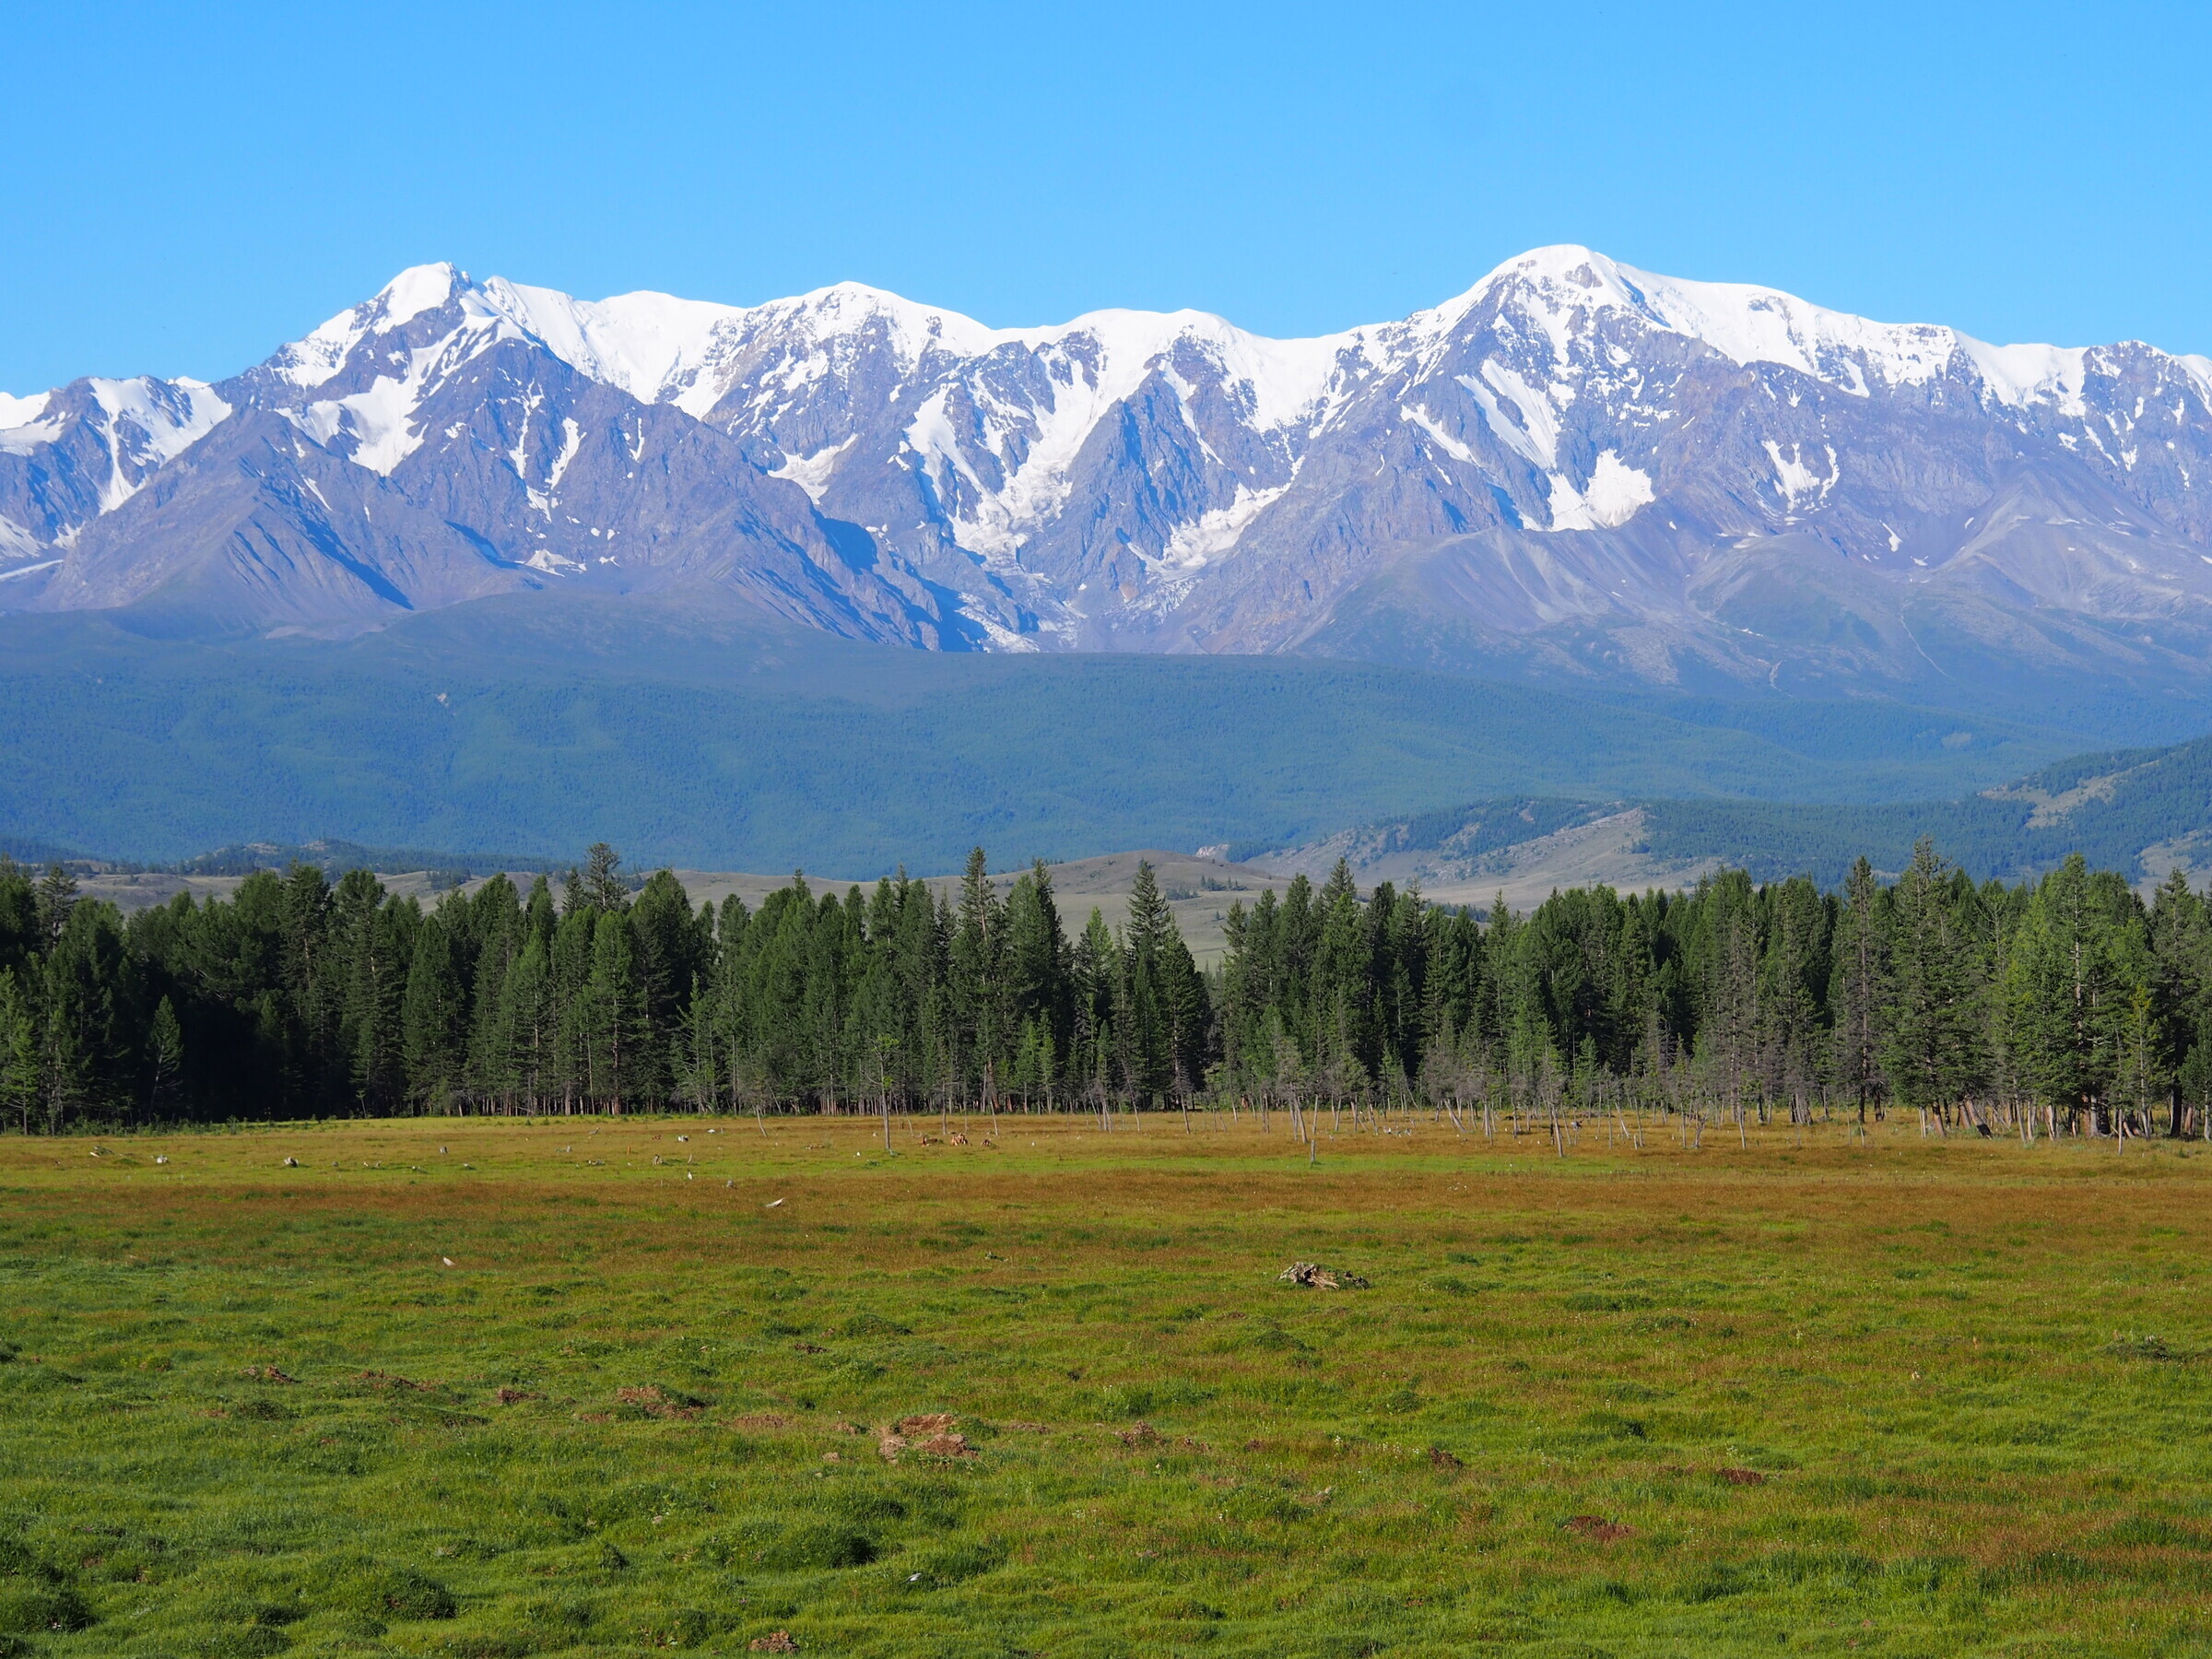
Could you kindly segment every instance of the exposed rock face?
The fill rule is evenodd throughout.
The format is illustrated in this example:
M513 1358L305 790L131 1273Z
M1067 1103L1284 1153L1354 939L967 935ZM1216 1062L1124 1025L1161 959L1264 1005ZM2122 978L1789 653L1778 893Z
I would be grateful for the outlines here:
M1928 691L1971 702L1991 674L2203 691L2212 663L2212 363L2135 345L1994 347L1940 327L1877 324L1759 288L1670 281L1571 247L1511 260L1460 299L1405 320L1310 341L1265 341L1202 313L1100 312L1059 327L1001 330L850 284L746 310L638 294L595 302L424 266L229 382L89 382L0 405L0 601L14 607L147 606L188 626L351 629L394 613L551 582L634 593L701 581L733 585L767 611L851 637L935 648L1314 651L1626 684Z

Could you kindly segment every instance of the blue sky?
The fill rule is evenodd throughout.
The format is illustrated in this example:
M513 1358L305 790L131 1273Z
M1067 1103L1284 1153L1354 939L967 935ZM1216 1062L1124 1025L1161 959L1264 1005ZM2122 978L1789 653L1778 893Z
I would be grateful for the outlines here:
M1101 306L1201 307L1272 335L1316 333L1435 303L1526 246L1576 241L1669 275L1766 283L1880 319L1947 322L1993 340L2136 338L2212 353L2212 141L2205 119L2212 7L2190 6L1430 6L648 5L621 6L48 6L12 10L0 67L11 112L0 187L0 389L22 393L86 373L231 373L417 263L438 259L593 297L642 287L745 303L853 277L1005 325L1055 321Z

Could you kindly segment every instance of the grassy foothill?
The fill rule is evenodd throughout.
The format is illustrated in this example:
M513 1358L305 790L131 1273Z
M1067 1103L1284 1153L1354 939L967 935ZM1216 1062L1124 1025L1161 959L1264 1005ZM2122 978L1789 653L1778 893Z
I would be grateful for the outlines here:
M1422 1118L1320 1137L1316 1163L1280 1120L1001 1118L877 1124L863 1119L403 1120L0 1143L0 1653L131 1658L351 1653L484 1658L662 1651L872 1655L1870 1655L2212 1653L2212 1362L2206 1295L2212 1150L2189 1143L1924 1139L1915 1122L1707 1133L1695 1148L1651 1124L1639 1147L1589 1127L1561 1159L1548 1135L1487 1140ZM1334 1290L1279 1281L1300 1260L1341 1277Z

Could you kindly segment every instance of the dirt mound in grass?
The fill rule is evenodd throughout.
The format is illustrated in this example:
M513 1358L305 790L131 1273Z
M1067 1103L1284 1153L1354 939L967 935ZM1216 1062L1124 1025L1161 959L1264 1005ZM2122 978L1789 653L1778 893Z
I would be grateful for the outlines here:
M1635 1536L1634 1529L1626 1524L1590 1515L1578 1515L1570 1518L1563 1525L1565 1530L1575 1536L1596 1541L1615 1541Z

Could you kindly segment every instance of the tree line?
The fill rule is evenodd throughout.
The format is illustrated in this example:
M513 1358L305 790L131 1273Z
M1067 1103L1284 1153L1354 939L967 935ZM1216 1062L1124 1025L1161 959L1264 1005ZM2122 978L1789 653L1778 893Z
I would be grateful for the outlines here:
M2178 872L2146 903L2121 876L2072 858L2036 882L1975 882L1923 842L1900 877L1885 882L1861 859L1838 890L1721 871L1685 892L1557 891L1532 911L1444 909L1386 882L1361 895L1347 866L1228 907L1224 959L1201 971L1149 865L1141 865L1124 924L1064 927L1049 868L1040 861L1001 894L977 849L956 889L896 877L839 894L794 880L759 904L698 905L665 869L633 887L604 843L559 883L497 877L426 908L364 872L258 871L224 900L174 900L131 915L78 895L71 877L0 863L0 1110L23 1132L188 1122L451 1112L1081 1111L1246 1110L1375 1122L1412 1109L1565 1132L1659 1112L1678 1125L1915 1113L1929 1132L2049 1135L2212 1135L2212 909Z

